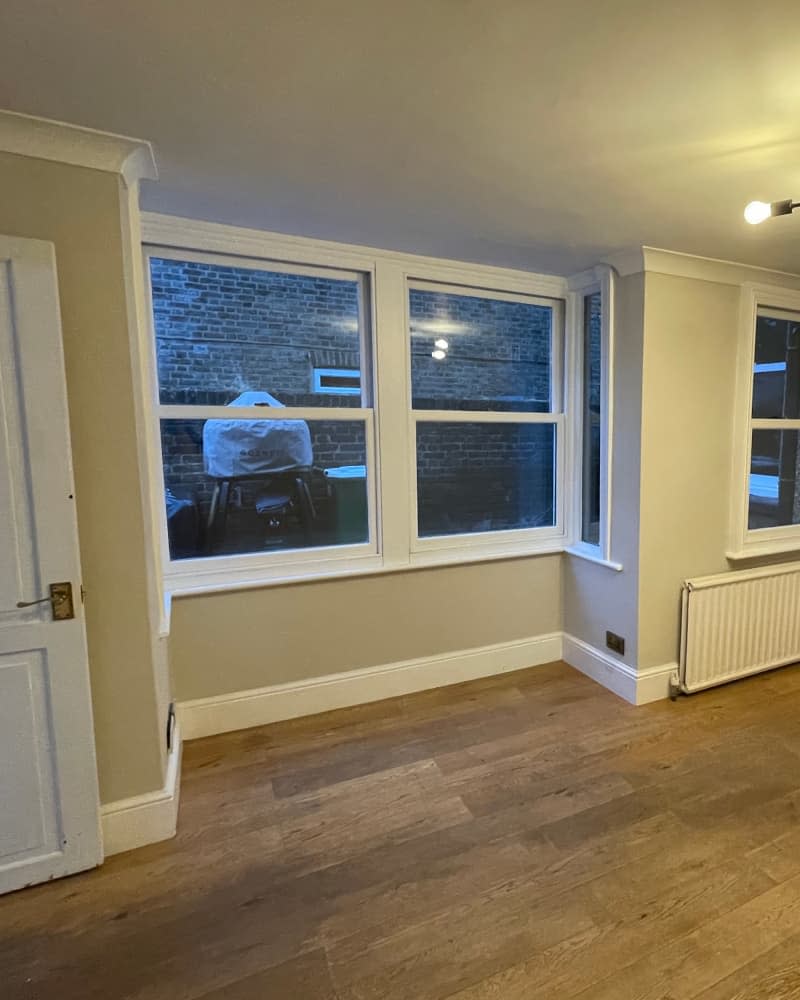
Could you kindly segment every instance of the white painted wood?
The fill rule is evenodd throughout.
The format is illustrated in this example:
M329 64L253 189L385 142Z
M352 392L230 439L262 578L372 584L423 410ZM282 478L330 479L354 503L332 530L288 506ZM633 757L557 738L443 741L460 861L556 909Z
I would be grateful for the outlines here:
M409 454L411 447L408 424L405 419L393 419L392 414L404 414L408 405L407 388L410 376L410 360L407 348L407 299L405 271L401 265L390 260L379 259L375 262L372 323L374 348L377 439L376 460L379 488L378 520L379 546L384 566L408 565L410 542L409 526L410 516ZM380 336L376 335L380 316Z
M800 524L753 530L748 527L752 433L753 429L800 429L800 420L752 419L754 359L757 315L764 311L779 317L782 313L796 316L800 311L800 291L784 285L745 283L741 290L737 352L737 364L734 421L733 430L734 436L730 491L729 558L736 560L795 551L800 545Z
M233 407L225 405L182 405L166 404L159 406L159 414L162 419L201 420L210 419L231 420L314 420L356 422L371 420L372 410L363 408L330 406L308 407L269 407L265 406L245 407Z
M607 264L600 264L569 279L570 290L567 307L566 415L568 422L567 446L569 450L571 475L568 479L571 485L564 499L567 505L568 543L565 549L571 554L614 568L622 567L611 558L611 540L613 477L614 364L616 271ZM582 541L583 469L584 351L585 339L585 297L599 291L601 295L602 308L601 327L601 443L600 466L600 531L599 544L594 546Z
M677 663L669 663L648 668L638 669L617 659L608 653L565 632L563 638L563 657L564 661L633 705L641 705L668 698L670 693L670 679L677 671Z
M157 179L158 175L152 147L150 142L43 118L0 110L0 151L121 174L127 186L133 187L139 179Z
M484 288L498 288L529 295L540 295L546 298L566 298L567 280L558 276L437 258L376 248L294 236L154 213L142 213L143 236L145 243L160 247L239 255L304 265L327 266L371 272L377 261L393 263L401 268L407 277Z
M557 661L561 658L562 638L560 632L500 644L464 650L306 680L178 703L177 710L185 739L192 739L351 706Z
M149 319L143 326L138 354L147 368L143 381L155 417L166 419L231 419L230 407L159 405L148 257L227 262L237 266L342 277L368 283L369 324L362 324L362 336L372 335L372 345L362 344L364 370L372 357L374 407L283 408L279 415L265 408L237 408L237 419L363 420L366 428L370 537L369 544L169 561L157 419L149 428L153 468L149 477L159 495L153 499L153 548L161 550L165 588L174 594L291 582L301 577L315 579L474 561L560 551L566 541L566 484L570 465L562 391L565 280L549 276L422 257L162 216L143 216L145 276ZM427 283L436 288L448 287L464 294L491 295L546 304L553 309L554 351L554 414L468 413L461 411L413 411L411 407L408 302L408 286ZM415 424L418 419L555 424L556 430L556 470L557 522L554 527L417 539Z
M569 546L564 550L567 555L576 557L595 564L603 566L616 572L623 571L623 564L603 558L599 552L597 547L580 542Z
M282 586L316 580L326 580L410 572L431 566L442 567L559 554L565 550L560 540L545 540L517 542L499 542L493 546L471 550L467 558L459 548L412 553L410 563L407 558L395 562L373 555L337 558L304 565L288 563L266 575L262 565L234 570L229 567L217 571L199 566L184 574L172 572L166 580L165 607L170 605L173 598L204 593L215 593L274 586Z
M94 866L102 860L95 756L85 632L80 594L81 582L54 251L52 244L0 236L0 519L3 547L0 582L0 893ZM50 582L72 582L76 612L75 620L54 622L48 602L19 610L16 603L46 597Z
M182 740L179 724L175 730L175 746L168 756L164 788L160 790L103 805L101 811L102 832L105 856L109 856L172 838L176 833L180 793L180 783L182 756Z

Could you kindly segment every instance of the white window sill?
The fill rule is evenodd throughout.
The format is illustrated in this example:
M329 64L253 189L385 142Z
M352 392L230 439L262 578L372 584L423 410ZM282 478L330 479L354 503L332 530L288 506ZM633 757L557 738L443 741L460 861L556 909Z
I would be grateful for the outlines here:
M182 573L165 574L164 585L167 602L174 598L233 591L237 591L406 572L415 572L428 569L558 554L564 551L563 543L557 542L509 550L503 549L469 552L446 550L426 552L420 561L418 554L412 555L411 561L400 563L386 563L379 557L365 557L339 562L330 562L327 566L287 565L269 570L250 568L246 570L200 570Z
M580 544L566 547L564 550L567 555L573 556L604 567L616 572L620 572L624 569L622 564L604 558L600 553L599 549L591 546Z
M745 561L768 557L775 557L784 556L789 560L796 560L800 552L800 542L791 542L785 541L766 543L736 550L726 551L726 558L733 562Z

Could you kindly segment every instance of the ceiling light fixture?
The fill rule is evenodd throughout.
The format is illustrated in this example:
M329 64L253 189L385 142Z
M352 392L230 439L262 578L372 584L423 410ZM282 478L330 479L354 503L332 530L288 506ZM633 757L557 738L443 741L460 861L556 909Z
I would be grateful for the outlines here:
M759 201L753 201L748 204L744 211L744 217L747 222L753 225L757 225L771 217L791 214L795 208L800 207L800 202L793 202L791 198L771 203L767 203Z

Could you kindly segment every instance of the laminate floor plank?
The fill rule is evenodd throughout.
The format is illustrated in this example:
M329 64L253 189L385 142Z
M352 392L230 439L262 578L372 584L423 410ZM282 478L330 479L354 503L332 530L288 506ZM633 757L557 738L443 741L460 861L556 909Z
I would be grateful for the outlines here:
M788 668L681 700L634 708L560 663L400 698L186 743L178 833L173 840L112 858L91 872L0 898L0 965L4 1000L620 1000L800 1000L800 668Z

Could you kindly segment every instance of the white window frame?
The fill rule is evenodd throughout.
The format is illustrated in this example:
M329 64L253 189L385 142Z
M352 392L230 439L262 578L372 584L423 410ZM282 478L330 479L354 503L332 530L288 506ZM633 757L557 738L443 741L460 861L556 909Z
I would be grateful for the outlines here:
M166 512L161 515L159 529L164 579L170 587L180 590L220 582L234 582L259 578L282 579L296 575L314 575L338 571L341 567L373 564L379 552L375 447L375 412L373 406L349 407L283 407L278 410L262 407L237 407L233 412L229 406L161 404L157 374L157 347L149 262L150 258L194 261L228 267L356 281L360 284L360 302L367 312L360 323L362 371L370 371L372 354L370 339L374 323L366 274L362 271L309 266L260 258L245 258L229 253L182 250L148 244L143 247L145 281L150 331L150 354L154 377L155 440L159 462L157 483L163 499L165 493L160 428L162 420L205 420L210 419L338 421L363 423L365 430L368 541L360 544L318 546L228 555L212 555L176 560L170 559ZM368 402L372 393L372 379L363 377L359 393Z
M306 419L365 419L367 424L370 543L366 546L339 546L170 561L168 554L159 425L161 413L186 419L187 407L161 407L158 401L156 353L149 269L145 260L148 326L140 328L140 352L145 361L152 402L149 424L153 455L154 527L162 553L166 590L172 595L235 589L305 580L412 570L419 566L459 564L564 551L570 540L573 462L569 378L565 378L573 334L564 333L567 356L558 351L559 378L566 383L559 414L468 414L460 419L506 419L514 423L527 416L558 425L557 529L527 529L445 537L445 543L416 548L416 489L411 474L412 441L410 411L410 361L407 287L410 280L450 285L485 296L499 292L546 300L562 317L553 321L563 330L568 289L565 278L379 250L148 213L142 215L144 254L179 259L231 258L232 265L305 274L316 269L326 277L341 272L362 274L367 284L372 351L361 356L371 360L371 380L362 361L364 387L372 383L372 407L361 409L328 407L283 409L282 416ZM452 419L454 411L435 411L438 418ZM257 419L268 419L262 408L254 408ZM205 414L217 416L212 407L199 407ZM221 406L222 415L230 420L230 409ZM249 418L253 411L241 409L242 418Z
M754 557L800 551L800 524L749 530L750 467L752 451L752 431L757 430L800 430L800 419L761 419L752 417L756 324L759 313L771 314L789 313L800 315L800 291L774 286L746 283L741 290L739 336L737 356L737 385L735 399L733 473L731 488L730 547L727 557L731 559L745 559Z
M564 517L566 420L563 404L564 396L564 301L495 288L477 288L410 277L406 284L408 378L407 382L409 433L410 533L412 562L424 562L427 554L466 548L476 551L486 548L530 546L566 541L566 530ZM551 309L550 376L551 411L547 412L437 409L432 410L414 409L411 376L411 349L410 294L412 289L535 305ZM554 470L555 525L543 527L460 533L420 537L418 531L418 494L416 437L418 423L474 423L544 424L555 427L556 466Z
M567 408L572 417L574 466L572 481L571 512L571 543L567 549L568 553L617 571L624 567L612 558L612 520L614 413L614 340L616 273L610 265L598 265L570 279L568 308L571 319L568 325L573 341L569 346L568 389ZM601 385L600 502L599 540L596 545L583 540L584 412L585 346L585 299L598 291L601 296Z

